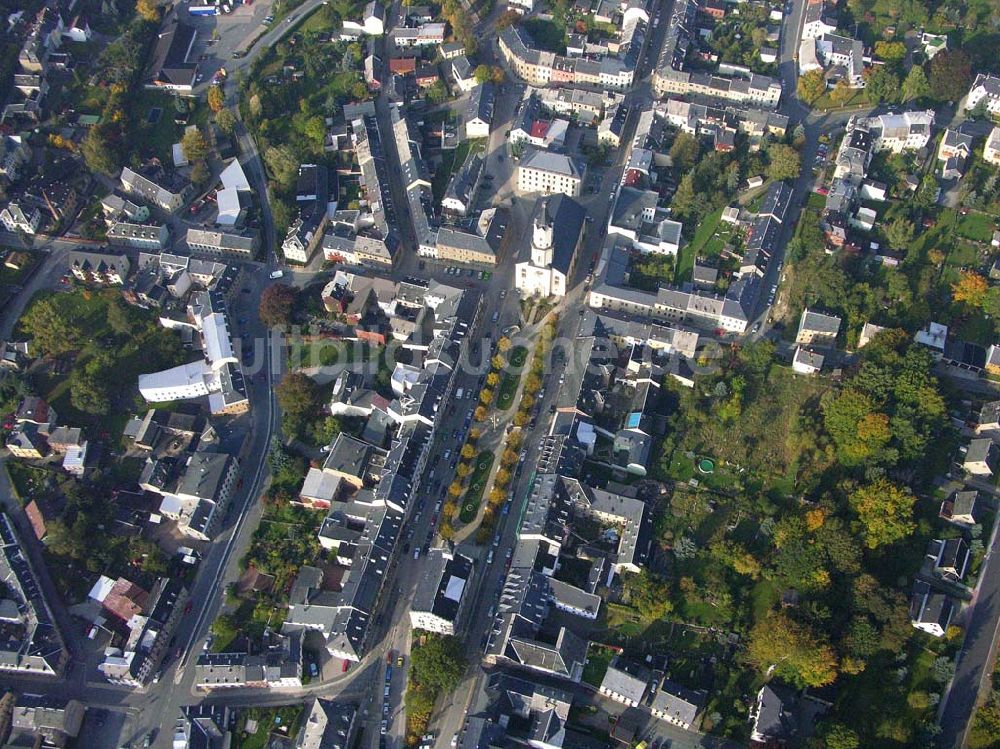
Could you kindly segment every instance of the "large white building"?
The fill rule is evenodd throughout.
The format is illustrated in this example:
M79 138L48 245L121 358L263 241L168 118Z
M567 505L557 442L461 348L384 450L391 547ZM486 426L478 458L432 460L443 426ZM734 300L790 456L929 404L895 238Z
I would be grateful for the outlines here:
M247 410L249 406L245 383L239 361L232 344L225 315L225 301L217 291L205 291L195 296L189 306L189 315L193 322L192 327L201 333L204 358L166 370L139 376L139 391L147 402L166 402L192 399L207 396L212 413L239 413Z
M417 587L410 610L411 628L451 635L455 635L456 625L464 615L471 596L469 592L473 570L473 561L469 557L441 549L433 549L427 554L425 569Z
M521 249L515 269L515 287L523 297L535 295L562 297L566 295L568 283L576 266L576 252L582 239L586 215L582 206L571 198L561 195L538 199L532 224L532 242Z
M579 197L582 191L582 186L585 174L585 166L570 156L528 147L525 151L518 168L517 183L517 192L526 193L540 192L545 194L560 193L572 197Z

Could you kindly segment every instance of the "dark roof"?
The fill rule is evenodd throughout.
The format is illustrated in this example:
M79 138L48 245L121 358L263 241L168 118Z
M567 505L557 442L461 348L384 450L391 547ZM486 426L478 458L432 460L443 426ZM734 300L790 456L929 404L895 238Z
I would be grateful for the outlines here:
M567 275L585 222L586 212L582 206L572 198L562 194L557 194L537 199L530 225L533 225L536 216L543 210L547 211L548 219L553 225L553 254L552 267ZM520 261L529 261L531 256L531 245L530 240L522 247Z
M172 11L163 21L150 59L149 76L153 81L178 85L192 85L196 75L197 64L187 60L196 35L196 29L192 26L182 23L178 18L176 11Z

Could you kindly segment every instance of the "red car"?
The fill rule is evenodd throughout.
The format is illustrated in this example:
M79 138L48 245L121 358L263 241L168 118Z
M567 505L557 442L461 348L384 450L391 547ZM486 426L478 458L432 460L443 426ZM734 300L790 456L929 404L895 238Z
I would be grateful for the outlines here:
M184 610L184 614L187 614L191 612L193 605L193 601L189 600L186 605Z

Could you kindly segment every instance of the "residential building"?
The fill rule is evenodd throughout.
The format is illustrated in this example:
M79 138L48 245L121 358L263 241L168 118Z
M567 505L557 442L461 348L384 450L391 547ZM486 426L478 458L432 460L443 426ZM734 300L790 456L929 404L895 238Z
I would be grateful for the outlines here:
M175 723L171 737L173 749L228 749L232 738L229 729L231 723L230 708L223 705L207 705L204 703L182 708L179 716Z
M495 99L495 88L492 83L487 82L472 89L466 105L464 121L465 135L467 139L485 138L489 136L492 123Z
M80 281L92 285L123 285L129 274L130 264L128 258L124 255L80 251L76 250L69 253L67 260L70 272Z
M376 0L372 0L365 5L361 22L346 18L343 22L343 30L361 35L380 36L385 32L385 16L382 4Z
M475 77L474 68L466 56L463 54L449 60L445 66L457 90L462 93L467 93L480 85Z
M933 539L929 543L926 555L932 572L951 582L960 582L964 579L970 559L970 553L968 545L962 537L957 537L946 539Z
M20 135L5 135L0 137L0 175L4 176L11 181L15 181L20 178L23 167L30 163L31 157L31 148ZM15 75L15 79L19 76Z
M766 684L760 689L750 711L751 730L750 735L751 747L786 747L798 734L798 724L795 708L797 704L795 693L789 688L774 684Z
M5 629L9 634L0 641L0 672L28 673L38 676L60 676L68 655L58 627L29 558L23 551L12 521L6 513L0 513L0 579L4 584L4 598L14 604L4 606Z
M910 605L910 616L912 626L934 637L943 637L946 633L955 612L955 605L952 599L945 594L932 591L927 583L919 581L915 583Z
M965 490L956 492L942 503L939 516L947 521L965 528L970 528L981 521L983 517L983 510L977 490Z
M138 197L168 213L176 212L185 204L193 191L191 183L176 175L168 175L158 166L148 167L137 172L126 166L123 170L120 179L121 184L126 193Z
M439 50L443 59L447 61L457 59L466 55L465 50L465 45L458 41L445 43L440 45Z
M971 474L979 476L992 476L996 471L1000 457L1000 448L989 438L976 438L971 440L966 451L963 463L964 470Z
M798 329L795 340L795 344L818 346L834 346L842 322L839 317L818 312L806 308L801 315Z
M411 627L416 630L423 630L454 636L459 629L466 613L471 596L470 592L473 570L473 561L469 557L442 549L431 549L425 560L424 572L419 581L411 603L410 612Z
M607 669L598 691L603 695L630 707L638 707L643 701L652 676L647 669L639 665L626 662L619 656L612 660Z
M453 215L464 216L468 214L472 208L484 169L484 160L481 154L477 152L470 152L464 164L456 171L448 185L441 202L442 211Z
M810 350L801 346L797 346L793 355L792 365L793 371L799 374L812 375L820 373L822 369L825 357L821 354Z
M42 215L37 205L30 205L26 201L16 198L8 202L0 213L0 222L8 233L22 233L30 235L37 233L42 223Z
M608 233L622 236L630 240L632 249L647 253L671 255L676 257L681 243L682 224L669 218L669 210L659 207L659 195L655 191L623 186L619 191L609 222Z
M684 687L668 679L664 679L653 696L650 708L651 712L655 717L690 731L697 723L697 714L704 701L704 692L691 690Z
M468 232L448 227L442 227L437 231L434 257L441 261L492 266L496 264L496 250L487 238L477 233Z
M582 206L574 200L563 194L537 199L532 222L532 239L530 244L523 244L518 254L515 270L515 287L522 296L562 297L566 295L569 281L572 277L576 266L576 254L583 237L586 214Z
M570 197L580 197L582 190L582 186L585 174L585 165L570 156L529 147L525 149L517 170L517 191L523 193L541 192L545 194L554 193L561 193Z
M178 479L176 487L172 492L163 492L163 499L160 506L160 514L177 522L179 530L186 535L207 541L213 538L236 485L239 462L235 457L223 453L197 452L190 455ZM147 461L147 467L155 466L155 462Z
M10 746L65 747L68 741L76 738L80 731L86 710L85 706L77 700L70 700L66 702L36 694L19 694L16 699L10 718Z
M826 33L819 37L802 39L798 52L798 64L800 76L813 70L827 70L827 80L846 81L849 87L859 89L865 87L864 70L864 46L861 40L846 37L831 33Z
M918 150L926 147L930 140L934 121L934 110L925 111L909 111L898 113L888 113L868 118L868 126L872 134L875 151L891 151L895 153Z
M390 33L390 37L397 48L423 46L441 45L444 41L446 23L425 23L415 27L396 26Z
M307 709L294 744L294 749L348 749L352 746L358 726L358 706L344 702L336 702L320 698L313 698Z
M995 126L991 131L986 141L983 154L983 157L986 162L995 165L1000 165L1000 126Z
M169 236L169 231L167 225L153 224L140 224L123 221L116 221L108 228L107 237L109 244L147 250L161 250L167 247Z
M967 162L972 153L973 143L973 137L960 131L947 128L943 135L939 147L937 157L942 163L942 179L953 179L960 178L965 170Z
M190 250L215 255L227 255L249 259L253 259L259 244L259 239L256 233L248 234L235 232L204 229L189 226L185 238L186 244Z
M974 109L982 103L989 114L1000 114L1000 77L987 73L978 73L965 100L965 108L969 110Z

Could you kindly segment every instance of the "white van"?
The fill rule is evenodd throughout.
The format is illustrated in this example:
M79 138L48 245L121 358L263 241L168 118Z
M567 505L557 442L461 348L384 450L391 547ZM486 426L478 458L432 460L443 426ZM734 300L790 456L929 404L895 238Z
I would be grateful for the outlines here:
M460 387L456 389L456 399L460 401L463 397L464 393L464 389Z

